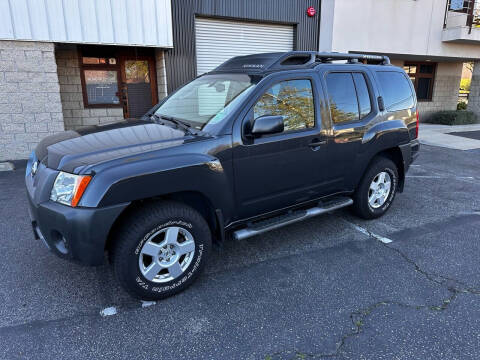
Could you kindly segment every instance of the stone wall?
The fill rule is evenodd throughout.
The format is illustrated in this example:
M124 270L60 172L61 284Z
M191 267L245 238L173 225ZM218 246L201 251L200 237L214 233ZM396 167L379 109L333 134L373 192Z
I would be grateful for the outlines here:
M475 61L474 66L472 77L467 109L475 113L479 121L480 119L480 61Z
M419 101L418 106L420 114L420 120L423 121L429 118L435 112L446 110L456 110L459 94L459 90L462 71L463 63L459 62L447 62L442 63L438 63L435 76L432 101Z
M53 43L13 41L0 41L0 161L6 160L25 159L43 137L62 131L64 127L57 72L54 53L54 47Z
M83 126L113 123L124 119L122 108L84 108L80 72L79 55L76 45L58 44L56 47L56 58L58 69L58 73L63 111L65 124L65 129L75 129ZM158 96L159 100L163 99L167 94L166 78L164 56L164 51L161 49L155 49L155 58L157 78Z
M160 49L156 49L155 51L156 73L157 77L158 99L160 102L163 98L167 96L167 83L166 72L165 61L164 50Z
M123 112L122 108L84 108L82 89L80 74L79 57L76 45L71 45L57 44L55 53L58 70L58 76L60 87L60 92L65 125L65 129L72 130L83 126L105 124L123 120Z

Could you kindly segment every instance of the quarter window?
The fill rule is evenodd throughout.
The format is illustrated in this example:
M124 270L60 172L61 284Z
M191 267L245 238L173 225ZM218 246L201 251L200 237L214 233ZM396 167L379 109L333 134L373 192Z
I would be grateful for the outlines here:
M412 108L414 105L414 99L410 85L405 75L399 72L387 71L380 71L376 73L381 87L385 106L387 111L397 111Z
M254 119L267 115L279 115L283 116L284 122L284 131L294 131L314 127L315 123L314 104L311 80L301 79L303 80L291 80L279 82L271 87L268 91L263 94L254 107Z
M366 116L371 113L371 103L370 96L367 84L364 75L360 73L353 73L354 82L358 99L360 115L360 119L362 119Z

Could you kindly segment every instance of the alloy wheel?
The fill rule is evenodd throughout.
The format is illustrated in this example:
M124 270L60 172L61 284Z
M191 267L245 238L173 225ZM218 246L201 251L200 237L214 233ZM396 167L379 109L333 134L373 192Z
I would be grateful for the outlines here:
M192 261L195 249L195 242L193 237L189 231L181 227L172 226L164 228L150 236L145 242L142 247L139 256L139 269L143 276L149 281L157 283L163 283L171 281L181 276L186 270Z
M385 171L382 171L374 177L370 185L368 192L368 200L369 204L372 208L376 209L384 205L389 196L391 191L392 185L391 177L389 173Z

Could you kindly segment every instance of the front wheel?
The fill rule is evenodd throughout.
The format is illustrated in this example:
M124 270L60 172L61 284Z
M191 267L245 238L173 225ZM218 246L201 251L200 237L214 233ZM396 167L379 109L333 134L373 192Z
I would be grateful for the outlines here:
M398 185L398 169L393 161L384 157L377 157L372 162L357 188L353 198L354 202L353 207L354 212L359 216L365 219L373 219L384 215L391 205L394 199Z
M183 290L190 285L199 274L204 266L211 248L211 233L208 225L202 216L192 208L176 202L161 202L147 205L133 212L128 219L118 231L112 251L112 259L115 275L124 289L134 297L145 300L158 300L175 294Z

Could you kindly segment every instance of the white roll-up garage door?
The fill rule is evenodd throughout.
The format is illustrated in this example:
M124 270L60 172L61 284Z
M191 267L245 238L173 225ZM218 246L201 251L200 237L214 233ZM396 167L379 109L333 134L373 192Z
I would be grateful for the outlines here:
M257 53L293 51L294 30L293 26L225 20L201 18L196 18L195 28L196 36L197 75L210 71L225 61L235 56L247 55Z

